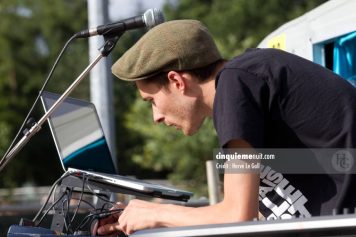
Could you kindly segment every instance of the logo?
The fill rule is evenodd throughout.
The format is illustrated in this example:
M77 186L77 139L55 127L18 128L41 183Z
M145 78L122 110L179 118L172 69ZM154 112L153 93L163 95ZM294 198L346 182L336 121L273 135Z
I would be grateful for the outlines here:
M352 155L349 151L345 150L339 150L333 154L331 162L333 167L336 171L344 173L345 172L349 172L352 168L354 164L354 159Z

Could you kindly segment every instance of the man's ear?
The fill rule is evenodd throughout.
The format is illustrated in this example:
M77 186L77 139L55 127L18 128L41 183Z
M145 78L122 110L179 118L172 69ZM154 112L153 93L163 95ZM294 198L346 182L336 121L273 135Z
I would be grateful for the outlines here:
M168 81L169 79L169 84L171 89L176 89L183 93L184 93L186 88L187 84L186 78L185 78L183 73L175 72L177 71L169 71L167 75Z

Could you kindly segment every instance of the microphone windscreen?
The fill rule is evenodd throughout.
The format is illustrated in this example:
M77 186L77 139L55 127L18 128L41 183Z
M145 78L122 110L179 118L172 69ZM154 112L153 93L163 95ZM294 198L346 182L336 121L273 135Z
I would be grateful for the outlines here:
M154 8L148 10L143 14L143 18L145 23L148 28L153 28L153 27L162 23L165 21L163 13L158 9Z

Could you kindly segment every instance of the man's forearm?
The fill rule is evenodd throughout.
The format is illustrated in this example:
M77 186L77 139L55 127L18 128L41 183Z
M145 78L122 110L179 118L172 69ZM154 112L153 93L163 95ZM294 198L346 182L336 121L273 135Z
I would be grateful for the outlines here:
M156 219L158 226L167 227L187 226L192 225L214 224L223 223L228 223L251 220L258 215L251 217L250 215L246 215L237 209L229 205L228 203L221 202L214 205L203 207L194 208L167 204L161 205L158 212Z

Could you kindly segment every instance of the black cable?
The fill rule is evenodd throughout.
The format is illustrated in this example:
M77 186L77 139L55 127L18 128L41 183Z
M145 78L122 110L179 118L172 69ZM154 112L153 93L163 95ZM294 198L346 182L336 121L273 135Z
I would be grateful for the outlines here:
M77 230L82 230L83 227L87 224L90 219L94 214L88 214L88 215L84 217L77 227L74 232L79 231Z
M42 206L38 213L36 215L33 219L32 221L35 222L40 215L41 214L48 203L49 200L55 187L57 186L60 181L62 181L62 180L70 175L69 173L64 173L66 174L63 174L60 178L56 180L54 184L52 186L50 190L47 198L45 202Z
M72 233L71 224L71 219L69 214L70 212L70 203L72 196L73 190L71 189L68 194L67 197L67 209L66 213L64 217L65 221L69 220L68 221L69 225L66 225L66 233L69 234L67 233Z
M103 211L104 211L106 205L111 205L111 207L114 207L116 205L113 203L109 203L107 202L103 204L100 210ZM109 209L108 207L107 209Z
M63 193L61 197L54 202L47 210L41 218L36 224L35 222L35 226L38 227L40 225L44 218L53 207L64 197L65 193Z
M119 209L108 210L102 211L95 213L91 213L84 217L80 224L78 226L75 230L74 232L75 232L82 229L88 222L91 218L92 219L91 222L92 222L96 219L101 219L117 213L120 213L124 210L119 208Z
M67 202L68 204L68 197L62 201L62 211L61 213L63 217L64 226L66 230L66 234L68 231L67 219L67 215L68 209L66 212L64 209L64 203Z
M97 213L94 214L95 217L100 219L105 218L109 216L117 213L120 213L125 209L121 208L116 208L118 209L107 210Z
M70 230L72 229L70 229L75 218L79 209L81 203L83 198L85 185L87 179L85 173L83 173L82 176L82 181L83 179L82 185L81 194L76 208L73 214L72 218L70 218L69 213L69 209L70 207L68 203L68 216L70 221L68 226L67 229L67 234ZM67 216L67 214L65 217L66 220Z
M83 175L83 181L81 194L76 208L72 217L71 221L72 223L78 211L83 197L84 191L86 180L87 178L85 177L85 173L81 174Z
M116 209L112 210L109 210L109 211L105 213L101 213L97 215L92 218L91 219L90 224L89 222L89 226L93 226L94 221L98 221L103 218L105 218L117 213L120 213L124 210L122 209Z
M42 87L39 92L38 96L36 98L25 119L17 133L15 137L11 143L9 147L3 156L3 157L0 162L0 164L2 164L10 151L13 147L14 143L17 141L19 136L23 130L36 105L38 101L49 81L58 63L64 52L67 48L68 46L76 37L74 34L66 43L59 54L46 79Z
M92 208L93 209L95 209L95 206L91 203L90 202L85 200L86 199L82 199L81 203L82 202L86 204ZM79 200L79 198L72 197L73 200Z
M115 203L108 199L104 198L99 194L94 192L93 190L87 182L87 178L83 175L83 183L81 193L77 207L72 218L68 217L69 208L69 201L72 197L71 193L68 189L62 194L60 198L55 201L45 212L39 221L36 223L36 221L47 205L52 195L53 191L57 186L60 181L67 177L71 175L70 173L65 173L58 179L55 182L52 186L47 198L45 202L41 208L32 221L35 222L35 226L39 226L45 217L52 208L66 195L68 196L63 200L62 205L62 214L64 218L64 222L67 233L70 231L73 233L87 224L90 218L94 218L99 219L122 211L124 209L103 210L106 205L110 205L114 206ZM85 202L89 205L94 208L94 213L87 215L77 227L74 232L70 228L80 206L81 202ZM87 186L88 190L94 195L105 202L101 208L97 209L91 204L83 199L84 191L84 186ZM65 211L64 205L65 201L67 205L67 210ZM67 226L67 220L69 219L69 223Z

